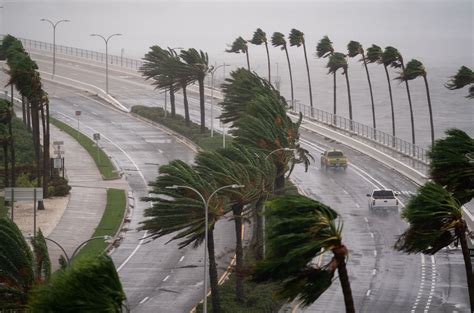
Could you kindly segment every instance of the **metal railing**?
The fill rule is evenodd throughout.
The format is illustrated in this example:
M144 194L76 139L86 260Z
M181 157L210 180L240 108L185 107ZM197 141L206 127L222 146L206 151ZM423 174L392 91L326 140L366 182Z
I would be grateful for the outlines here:
M106 58L104 53L84 49L58 45L56 43L56 53L59 54L68 55L104 63ZM133 59L121 56L112 55L108 55L109 64L129 69L138 70L143 64L142 60ZM16 38L20 40L25 48L35 49L49 51L53 52L53 44L39 41L21 38Z
M376 144L375 147L380 146L386 149L390 149L403 155L427 165L429 164L429 159L427 155L427 150L402 139L393 136L387 133L373 128L369 126L328 112L313 108L305 104L297 103L292 108L292 110L295 114L301 112L303 116L312 120L323 124L348 134L353 137L356 136L360 138Z

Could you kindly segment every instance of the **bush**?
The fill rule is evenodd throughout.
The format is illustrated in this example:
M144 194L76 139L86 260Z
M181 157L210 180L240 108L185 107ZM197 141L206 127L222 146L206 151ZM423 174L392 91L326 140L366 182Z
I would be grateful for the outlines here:
M48 196L58 196L58 197L62 196L66 196L69 192L71 188L68 184L68 180L64 178L60 177L52 177L48 184Z

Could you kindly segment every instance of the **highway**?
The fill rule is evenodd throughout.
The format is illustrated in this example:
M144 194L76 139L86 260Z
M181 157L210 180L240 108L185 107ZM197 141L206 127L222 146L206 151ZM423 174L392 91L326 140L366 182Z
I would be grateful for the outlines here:
M413 182L361 153L345 147L330 139L302 130L301 141L316 159L306 174L300 165L292 175L293 180L306 194L331 206L339 212L344 222L343 240L349 249L348 269L357 312L467 312L468 299L462 257L458 249L446 249L434 256L408 255L397 252L392 248L397 236L402 233L406 225L397 214L380 216L369 214L366 194L375 188L389 188L401 192L400 200L405 203L417 187ZM94 96L55 84L45 83L51 102L52 115L75 127L77 123L73 111L82 110L81 129L90 136L95 132L100 132L103 138L101 144L127 177L134 200L134 209L122 243L112 254L128 297L129 305L133 312L187 312L202 296L202 248L196 250L189 248L178 250L175 243L164 244L169 238L164 238L144 244L139 240L147 234L136 231L147 203L140 202L139 198L148 194L147 183L157 176L157 166L178 158L192 163L195 147L178 140L163 129L142 121L115 109ZM163 96L135 74L112 70L109 74L111 94L128 108L137 104L163 106ZM68 57L68 60L57 60L56 69L57 75L68 77L101 87L104 83L103 67L84 64ZM316 302L308 308L293 307L298 312L343 312L344 308L339 282L335 280L333 286ZM232 255L234 233L229 221L220 222L216 231L218 259L221 272L226 268ZM331 170L327 172L319 168L319 153L330 147L336 147L345 151L349 158L349 168L345 171ZM32 57L37 61L41 71L51 72L51 57L33 53ZM190 93L191 118L197 120L199 116L197 97ZM181 111L181 97L177 97L177 112Z

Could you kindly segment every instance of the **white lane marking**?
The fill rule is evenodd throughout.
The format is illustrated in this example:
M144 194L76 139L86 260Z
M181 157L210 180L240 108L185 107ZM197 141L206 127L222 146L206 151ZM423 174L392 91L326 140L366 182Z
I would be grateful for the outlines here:
M73 106L78 107L78 104L74 103L73 102Z
M97 116L99 115L95 112L91 111L92 114L96 116Z
M345 194L349 195L349 193L344 189L342 189Z
M374 238L374 234L375 233L371 232L370 233L371 238Z
M117 268L117 272L119 272L129 261L138 250L142 244L143 243L143 239L146 237L147 233L147 231L146 230L143 236L140 240L138 244L132 252L122 264Z
M180 262L182 262L184 258L184 256L182 256L179 261Z
M139 302L139 304L143 304L145 302L150 298L148 296L144 298Z
M371 292L371 290L369 289L366 294L367 297L370 296Z
M372 275L376 275L376 271L378 270L374 269L373 268Z
M374 253L374 257L377 257L377 251L375 250L372 252Z
M357 203L355 204L357 208L360 208L360 205Z
M169 279L170 275L167 275L163 280L163 282L165 282Z
M368 218L366 217L364 217L365 222L368 223Z

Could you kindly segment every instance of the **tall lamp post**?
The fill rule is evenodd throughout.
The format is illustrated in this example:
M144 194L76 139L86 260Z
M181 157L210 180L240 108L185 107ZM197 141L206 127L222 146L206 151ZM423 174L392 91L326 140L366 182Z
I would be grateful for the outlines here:
M205 238L204 259L204 298L203 313L207 313L207 278L208 274L207 267L207 257L208 235L208 211L209 203L212 198L215 194L221 190L228 188L234 188L232 189L241 188L245 186L241 185L234 184L232 185L228 185L221 187L217 189L206 199L199 191L194 188L189 186L176 185L165 187L171 189L178 189L182 188L191 190L199 196L203 202L205 209Z
M55 36L57 24L58 25L62 22L70 22L70 20L65 19L54 22L48 19L44 19L44 18L39 21L41 21L50 23L53 28L53 72L52 74L54 78L55 72L55 61L56 47L55 40L56 34Z
M214 75L217 70L218 69L222 67L225 71L225 67L227 66L230 66L230 64L225 64L225 63L223 64L213 68L210 72L211 74L211 137L213 137L214 128L213 125L214 125L213 110L214 96L213 98L214 84Z
M103 36L99 34L92 34L89 36L93 36L102 38L104 40L106 49L106 94L110 93L109 92L108 85L108 42L112 37L117 36L122 36L122 34L118 33L114 34L113 34L106 38Z
M62 246L61 244L54 240L46 237L43 238L53 243L59 247L62 251L66 259L68 267L69 266L71 266L73 258L85 244L93 240L97 240L102 239L105 241L110 241L114 238L108 235L104 235L106 236L101 236L93 237L81 243L73 252L71 256L72 257L69 257L66 251Z

